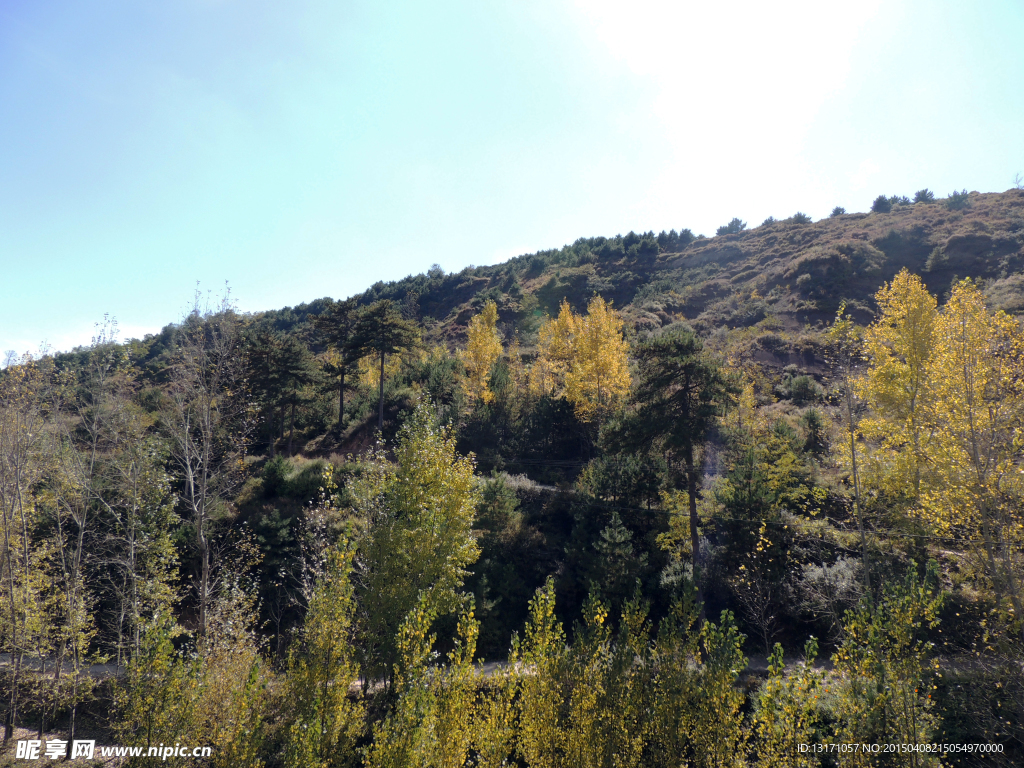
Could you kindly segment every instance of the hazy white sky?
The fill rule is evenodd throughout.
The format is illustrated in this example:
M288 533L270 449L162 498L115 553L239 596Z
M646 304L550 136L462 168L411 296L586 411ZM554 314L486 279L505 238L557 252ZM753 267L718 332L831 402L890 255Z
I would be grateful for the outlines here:
M216 291L228 280L242 310L275 309L328 295L339 298L439 263L449 271L562 245L578 237L687 227L708 234L736 215L754 225L768 216L827 215L834 205L865 211L878 193L912 195L916 189L1003 191L1024 168L1024 8L1021 2L876 1L840 4L813 2L574 2L567 0L391 2L180 0L167 2L8 0L0 4L0 351L85 344L106 312L118 318L124 336L141 335L180 318L197 282Z

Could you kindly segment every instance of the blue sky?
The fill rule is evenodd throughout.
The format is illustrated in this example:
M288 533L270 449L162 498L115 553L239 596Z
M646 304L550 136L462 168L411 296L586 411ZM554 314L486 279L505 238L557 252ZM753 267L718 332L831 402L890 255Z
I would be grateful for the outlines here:
M0 350L64 349L87 341L104 313L117 317L123 337L143 335L181 317L196 285L218 292L227 280L241 310L252 311L353 294L373 283L423 271L436 262L449 271L562 245L578 237L687 227L707 234L736 215L750 223L803 211L820 219L835 205L865 211L878 193L912 195L916 189L1003 191L1024 166L1024 5L1018 2L679 3L538 1L328 2L237 0L168 0L164 2L7 0L0 4Z

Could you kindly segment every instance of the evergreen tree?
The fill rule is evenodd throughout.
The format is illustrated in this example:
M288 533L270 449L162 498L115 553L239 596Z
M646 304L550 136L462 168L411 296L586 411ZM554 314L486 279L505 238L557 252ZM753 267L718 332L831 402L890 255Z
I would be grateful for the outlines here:
M688 497L693 571L703 618L703 593L701 585L702 560L699 541L699 521L697 513L697 498L703 472L698 460L705 441L711 433L717 418L733 405L735 396L740 390L734 378L726 373L718 361L706 353L699 338L690 330L671 330L640 343L636 349L639 371L639 383L633 395L634 409L612 430L613 438L625 447L647 450L652 446L660 447L671 465L681 462Z
M379 356L379 408L378 429L383 429L384 375L386 356L417 346L420 342L420 335L415 323L404 318L390 300L385 299L375 302L360 312L353 329L350 347L356 357L370 355Z
M328 348L328 353L324 358L323 369L329 376L338 376L339 406L338 428L339 434L343 428L345 419L345 404L346 376L354 371L358 358L353 349L352 344L357 317L355 298L342 301L333 302L319 315L313 320L315 329Z

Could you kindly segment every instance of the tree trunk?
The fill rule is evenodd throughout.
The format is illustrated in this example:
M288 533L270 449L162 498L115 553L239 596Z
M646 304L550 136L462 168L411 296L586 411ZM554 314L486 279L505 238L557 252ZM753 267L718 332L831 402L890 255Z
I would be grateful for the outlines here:
M378 428L381 432L383 428L383 411L384 389L384 376L385 354L382 350L381 354L380 365L379 398L379 415Z
M296 403L295 403L294 399L291 404L291 412L288 443L287 449L289 458L293 455L293 441L294 427Z
M693 573L697 601L699 608L699 622L698 629L703 626L706 618L703 589L702 559L699 536L699 518L697 510L697 480L692 446L687 446L684 457L686 469L689 510Z
M862 547L862 561L864 570L865 584L868 593L872 594L872 586L869 554L860 501L860 495L859 478L856 459L855 432L852 401L851 385L847 377L845 384L851 456L851 465L854 490L854 506Z
M198 538L201 560L200 603L199 632L200 637L205 637L207 624L208 593L210 578L210 567L209 544L204 532L201 527L198 533Z
M345 369L343 364L340 371L339 404L338 433L341 434L343 430L345 421L344 406L345 376Z

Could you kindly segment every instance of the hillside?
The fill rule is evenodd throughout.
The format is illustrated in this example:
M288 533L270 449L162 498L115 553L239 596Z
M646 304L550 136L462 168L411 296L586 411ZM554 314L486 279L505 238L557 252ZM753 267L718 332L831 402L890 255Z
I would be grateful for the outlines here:
M106 338L73 353L23 360L0 371L0 531L6 542L0 576L0 691L11 704L10 726L40 732L80 716L91 728L142 744L154 739L214 743L227 764L276 766L323 765L399 765L411 733L429 750L444 727L460 745L455 766L490 749L491 764L573 764L524 758L540 733L602 744L615 765L628 740L637 766L699 765L715 744L734 744L735 765L831 766L826 754L788 762L802 743L989 744L995 765L1020 765L1024 739L1024 190L850 213L811 223L803 215L709 238L678 231L580 239L571 245L449 275L439 268L372 288L347 302L330 299L249 315L203 305L159 334L121 344ZM111 658L124 688L93 678L92 659ZM975 766L974 754L943 755L942 765Z
M890 213L849 213L805 224L783 219L737 233L707 238L680 237L672 233L583 238L560 249L521 256L491 267L470 267L448 275L438 268L391 283L378 283L357 297L361 305L385 298L414 305L430 336L455 344L463 340L467 320L488 298L496 301L503 326L529 337L541 313L556 314L563 297L579 312L595 293L611 300L638 332L685 319L702 334L757 327L781 337L764 340L775 351L797 351L800 330L830 322L842 300L860 323L868 322L874 313L873 296L878 287L904 267L921 276L929 290L942 295L956 278L971 277L982 283L995 308L1024 314L1024 190L970 195L967 207L950 211L943 202L894 206ZM264 313L281 330L301 332L322 301Z

